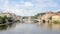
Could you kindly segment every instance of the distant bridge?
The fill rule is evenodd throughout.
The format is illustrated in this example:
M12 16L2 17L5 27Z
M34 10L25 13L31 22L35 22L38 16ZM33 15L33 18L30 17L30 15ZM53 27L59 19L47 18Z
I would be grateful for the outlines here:
M19 18L21 19L16 19L14 20L19 20L21 22L25 20L28 21L36 21L41 22L41 19L32 19L32 17L28 17L28 19L23 19L23 17Z

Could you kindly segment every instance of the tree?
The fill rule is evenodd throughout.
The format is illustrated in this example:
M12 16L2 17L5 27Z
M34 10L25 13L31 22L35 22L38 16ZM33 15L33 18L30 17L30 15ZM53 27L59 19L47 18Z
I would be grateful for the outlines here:
M8 18L6 14L3 18L6 19Z
M41 15L42 16L47 13L38 13L37 15L33 16L32 17L36 19L39 18L37 17Z
M8 18L6 14L3 18L3 23L6 23L6 19Z
M14 22L13 21L12 17L8 17L8 21L10 22Z
M1 16L0 17L0 24L4 23L3 22L3 20Z

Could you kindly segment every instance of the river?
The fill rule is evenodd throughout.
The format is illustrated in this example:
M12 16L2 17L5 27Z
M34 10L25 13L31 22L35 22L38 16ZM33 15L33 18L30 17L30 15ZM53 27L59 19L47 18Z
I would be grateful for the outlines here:
M55 25L57 24L42 24L30 22L29 23L27 22L23 23L15 23L10 25L4 26L0 26L0 34L60 34L60 25L59 24Z

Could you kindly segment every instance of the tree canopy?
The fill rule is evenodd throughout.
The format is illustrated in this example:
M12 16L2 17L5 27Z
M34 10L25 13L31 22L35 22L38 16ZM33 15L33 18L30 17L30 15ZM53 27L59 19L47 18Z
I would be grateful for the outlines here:
M33 16L31 16L35 19L39 18L37 17L41 15L42 16L47 13L38 13L37 15Z

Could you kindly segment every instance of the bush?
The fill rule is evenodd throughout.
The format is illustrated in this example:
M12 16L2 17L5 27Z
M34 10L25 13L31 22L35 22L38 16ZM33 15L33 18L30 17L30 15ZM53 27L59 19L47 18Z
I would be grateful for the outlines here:
M1 17L0 19L0 24L4 23L3 22L3 19Z
M56 21L53 21L54 24L60 24L60 21L54 20Z
M8 18L6 14L3 18L4 20Z
M4 18L3 23L6 23L6 20Z
M7 17L6 15L3 17L0 16L0 24L2 24L6 23L6 18L8 21L9 22L13 22L13 21L12 17Z
M0 16L0 24L6 23L6 19L8 18L6 15L3 17Z
M8 17L8 21L10 22L14 22L13 21L12 17Z
M6 23L6 19L8 18L6 14L2 19L3 19L3 23Z

